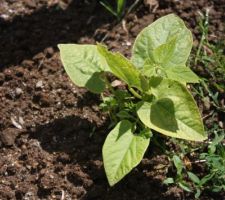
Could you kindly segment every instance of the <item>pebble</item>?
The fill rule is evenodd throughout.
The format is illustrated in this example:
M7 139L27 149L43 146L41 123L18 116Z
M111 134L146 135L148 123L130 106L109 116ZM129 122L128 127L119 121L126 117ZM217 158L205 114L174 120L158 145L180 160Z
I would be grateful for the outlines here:
M4 130L0 133L0 139L4 145L8 146L12 146L14 143L17 136L19 132L18 133L18 129L12 128L8 128Z
M23 67L18 67L17 66L16 71L15 73L17 77L22 77L24 75L24 71Z
M8 69L6 69L5 71L4 69L5 76L5 80L8 81L13 79L13 75L12 70Z
M27 7L31 8L35 8L36 6L36 2L33 0L25 0L25 2L27 6Z
M34 63L34 61L32 60L24 60L22 63L22 65L28 67L32 67L32 66Z
M54 53L54 49L51 47L49 47L44 50L44 51L47 56L52 56Z
M43 81L41 80L36 83L36 88L43 88Z
M33 58L33 60L37 61L43 59L45 57L44 53L41 52L41 53L36 54Z
M24 91L20 88L16 88L16 92L15 90L17 96L20 96L23 92Z
M0 17L1 18L5 20L7 20L11 17L9 15L5 14L1 14Z

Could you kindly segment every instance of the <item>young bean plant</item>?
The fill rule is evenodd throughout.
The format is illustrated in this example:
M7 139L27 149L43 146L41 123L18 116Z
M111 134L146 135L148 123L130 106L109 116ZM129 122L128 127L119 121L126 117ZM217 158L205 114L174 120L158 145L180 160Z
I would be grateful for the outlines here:
M103 102L101 106L103 110L108 111L112 121L111 127L115 126L108 135L103 146L103 160L105 170L109 184L112 186L118 182L136 166L140 163L150 143L153 129L155 134L160 133L172 137L193 141L202 141L207 138L198 108L192 96L186 87L187 83L198 83L199 78L185 65L190 53L193 41L191 32L186 27L183 21L172 13L161 18L142 30L136 39L132 49L132 56L130 60L119 53L110 52L103 44L91 45L65 44L59 44L60 53L62 62L67 73L71 79L77 86L84 87L94 93L101 93L103 98ZM115 82L111 82L108 75L110 73L117 77L116 81L124 83L126 87L115 87ZM106 88L110 91L110 95L103 93Z

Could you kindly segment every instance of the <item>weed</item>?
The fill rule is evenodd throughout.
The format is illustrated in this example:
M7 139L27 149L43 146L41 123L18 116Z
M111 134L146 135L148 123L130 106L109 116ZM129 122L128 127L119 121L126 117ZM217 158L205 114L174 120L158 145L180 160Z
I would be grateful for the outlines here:
M108 0L101 0L100 3L101 5L113 15L117 18L118 22L119 21L123 18L126 13L125 11L126 5L127 5L126 0L116 0L116 8L110 4ZM128 9L127 13L131 12L135 6L139 3L140 0L136 0Z
M186 191L195 193L195 198L198 199L203 191L217 192L225 190L225 142L224 144L225 131L217 121L213 123L207 131L210 138L206 141L197 145L197 146L192 143L175 139L171 139L170 142L174 144L180 150L176 151L166 151L166 152L176 169L176 174L175 178L169 177L163 182L166 184L175 184L182 188ZM205 14L200 13L199 28L201 35L201 39L196 51L196 54L191 56L190 65L194 67L198 65L202 66L204 70L207 74L206 78L201 77L200 84L196 84L192 89L195 95L207 109L211 109L209 113L203 118L209 118L214 119L219 112L221 113L225 112L225 107L221 103L221 93L224 93L224 82L219 80L224 80L225 76L225 61L224 48L225 46L223 42L218 41L213 44L210 43L208 39L210 18L208 9ZM195 173L193 169L192 165L201 165L204 169L206 175Z

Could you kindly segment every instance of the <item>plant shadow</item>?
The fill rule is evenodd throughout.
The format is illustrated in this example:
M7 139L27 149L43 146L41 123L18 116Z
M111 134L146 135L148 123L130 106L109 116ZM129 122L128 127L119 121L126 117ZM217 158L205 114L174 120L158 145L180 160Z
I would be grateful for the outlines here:
M164 98L157 100L153 105L152 103L151 110L150 119L152 123L155 126L160 128L161 129L172 132L176 132L178 130L178 126L177 121L175 115L175 111L174 104L172 100L168 98Z
M113 187L109 187L102 162L102 146L108 131L107 129L108 121L106 121L101 125L88 119L83 119L82 116L68 116L61 119L57 119L48 124L37 126L33 132L32 130L29 134L30 139L38 140L42 149L51 155L56 156L54 163L56 170L60 166L66 175L66 179L74 188L81 187L85 189L85 193L79 199L85 200L94 199L105 199L109 200L113 199L157 199L159 196L162 200L164 198L158 194L162 191L165 191L165 187L162 186L161 179L155 176L156 174L152 172L156 164L165 162L166 159L158 157L162 160L158 161L151 160L153 154L148 151L147 154L147 159L145 158L143 162L121 181ZM149 187L152 192L151 198L149 196ZM42 195L43 189L38 192ZM56 173L62 173L57 171Z

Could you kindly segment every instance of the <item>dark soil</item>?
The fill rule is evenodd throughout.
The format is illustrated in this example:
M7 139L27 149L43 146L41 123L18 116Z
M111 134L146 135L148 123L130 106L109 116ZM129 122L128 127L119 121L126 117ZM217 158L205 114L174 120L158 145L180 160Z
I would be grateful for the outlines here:
M0 104L0 199L16 199L20 200L47 199L71 200L78 199L134 200L151 199L194 199L177 187L165 187L162 183L165 177L167 161L166 156L162 155L157 148L150 147L140 165L136 168L125 178L113 188L109 187L105 175L102 163L101 148L107 133L107 116L98 110L100 99L98 95L94 95L82 88L76 87L67 77L61 63L57 47L57 43L94 43L98 41L105 42L111 49L120 51L126 56L130 57L130 48L137 34L146 26L159 17L172 12L176 13L185 20L195 35L195 45L200 37L197 27L198 11L204 12L206 8L210 8L210 38L213 42L224 37L225 5L225 0L192 0L188 1L164 0L152 5L146 4L139 7L136 12L127 16L125 25L117 24L108 13L93 1L81 2L69 0L35 0L6 1L0 0ZM217 195L205 193L201 199L225 199L222 193Z

